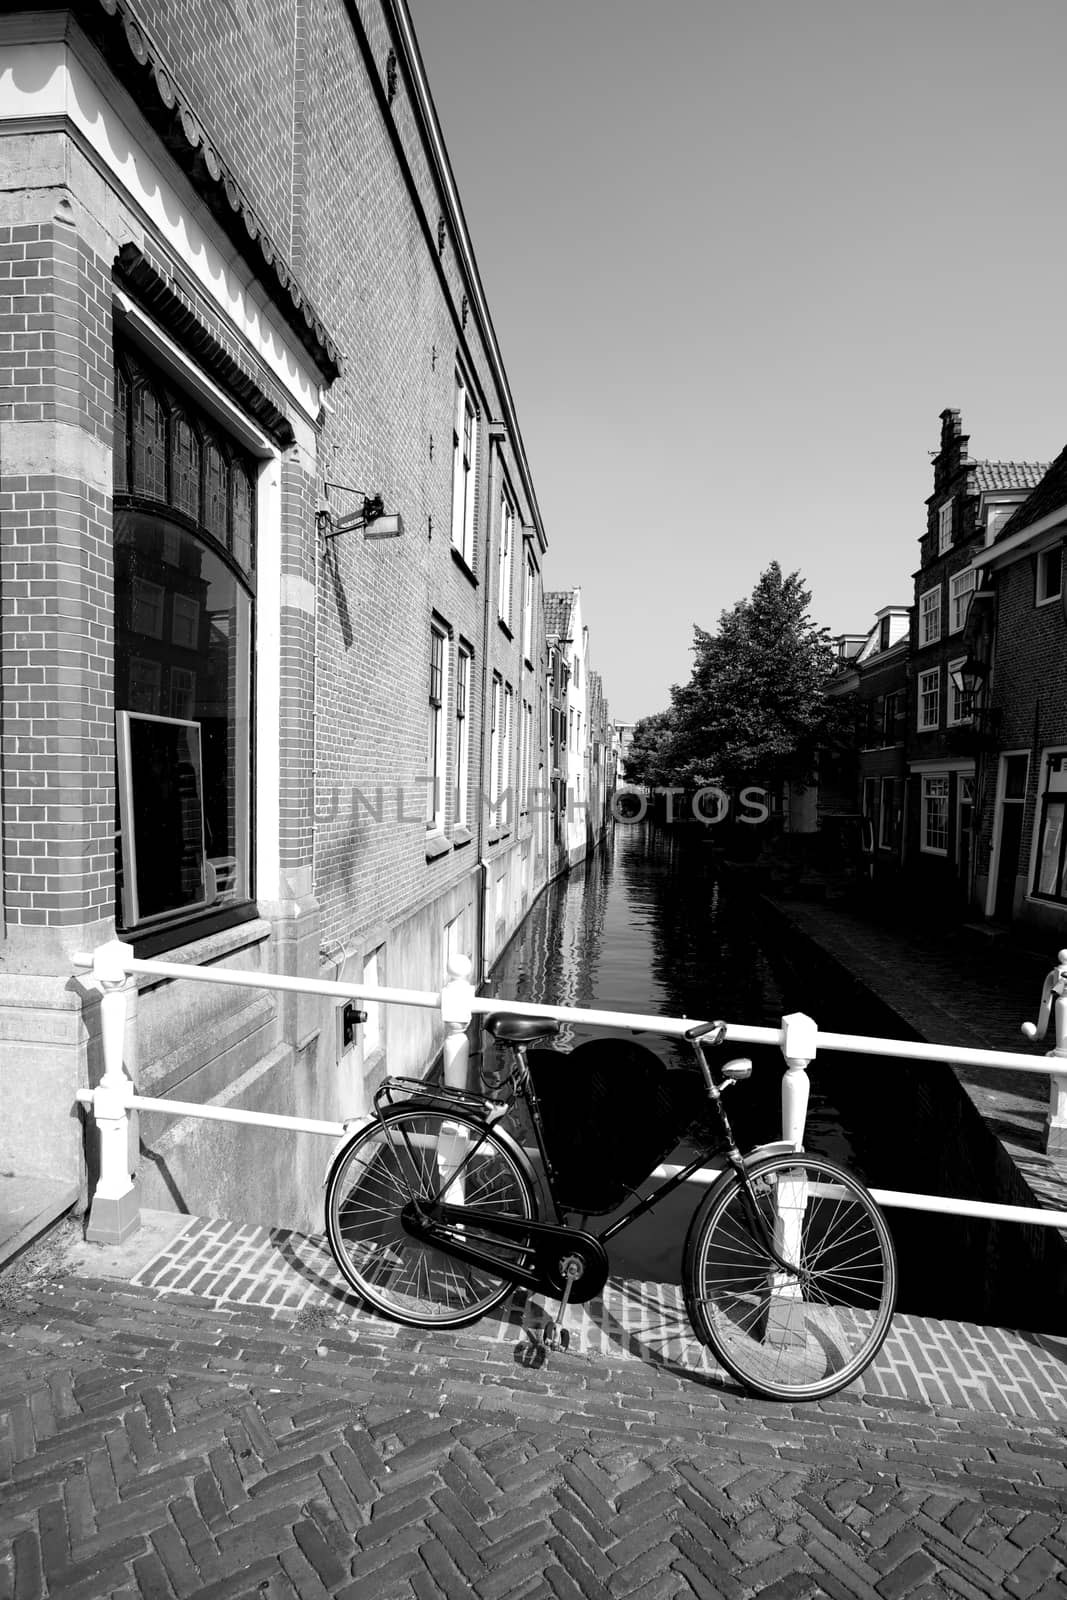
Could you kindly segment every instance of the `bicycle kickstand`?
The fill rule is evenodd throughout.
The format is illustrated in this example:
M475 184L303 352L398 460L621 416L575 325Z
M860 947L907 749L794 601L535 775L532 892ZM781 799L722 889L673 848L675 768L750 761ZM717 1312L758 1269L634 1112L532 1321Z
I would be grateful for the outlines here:
M581 1263L572 1257L562 1263L563 1274L566 1280L557 1318L546 1322L541 1341L546 1350L568 1350L571 1336L563 1323L573 1286L582 1273Z

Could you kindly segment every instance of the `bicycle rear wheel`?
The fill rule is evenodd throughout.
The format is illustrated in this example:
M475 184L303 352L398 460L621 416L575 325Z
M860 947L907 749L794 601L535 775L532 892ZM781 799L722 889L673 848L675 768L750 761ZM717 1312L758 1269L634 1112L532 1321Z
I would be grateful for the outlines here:
M683 1256L683 1282L687 1311L694 1329L722 1366L749 1390L773 1399L813 1399L834 1393L853 1381L872 1361L889 1331L896 1292L896 1255L886 1222L864 1185L834 1161L817 1155L784 1153L757 1159L749 1168L752 1202L736 1173L727 1171L707 1194L691 1223ZM797 1271L786 1274L769 1254L768 1241Z
M477 1211L495 1212L532 1220L537 1217L537 1201L531 1174L524 1170L522 1155L507 1140L462 1111L400 1106L386 1113L383 1123L370 1123L340 1150L327 1177L325 1211L327 1240L341 1273L363 1299L390 1319L409 1326L457 1328L474 1322L500 1304L514 1288L512 1283L478 1266L469 1265L405 1233L400 1213L411 1199L441 1199ZM478 1233L474 1217L463 1223L470 1241L492 1243L492 1235Z

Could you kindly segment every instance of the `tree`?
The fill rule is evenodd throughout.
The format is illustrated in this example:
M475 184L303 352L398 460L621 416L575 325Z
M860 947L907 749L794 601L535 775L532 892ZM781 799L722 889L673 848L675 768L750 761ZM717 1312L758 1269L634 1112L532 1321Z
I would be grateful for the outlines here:
M729 788L746 782L772 783L787 778L804 784L814 778L816 751L841 712L824 692L837 664L827 629L816 628L808 613L811 596L797 571L784 576L776 561L762 573L751 596L721 614L716 635L695 626L695 662L689 684L672 689L668 762L674 782L690 789L717 782Z
M623 778L629 783L650 788L669 785L673 776L672 755L673 713L665 710L640 720L635 724L632 740L623 764Z

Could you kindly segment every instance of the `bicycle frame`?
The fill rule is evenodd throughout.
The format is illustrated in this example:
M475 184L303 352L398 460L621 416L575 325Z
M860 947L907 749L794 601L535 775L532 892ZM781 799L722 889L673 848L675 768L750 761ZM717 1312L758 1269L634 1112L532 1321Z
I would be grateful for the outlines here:
M411 1082L412 1099L465 1111L483 1124L483 1136L470 1145L456 1167L443 1174L436 1194L428 1198L410 1193L401 1218L404 1230L417 1239L470 1264L491 1270L503 1279L536 1292L559 1293L559 1248L584 1256L583 1277L593 1280L571 1290L570 1299L580 1302L599 1291L607 1277L606 1244L656 1207L704 1166L709 1156L721 1152L740 1180L748 1223L771 1263L791 1275L799 1269L780 1254L763 1213L753 1198L748 1167L765 1155L796 1150L787 1140L759 1146L744 1156L737 1147L718 1087L714 1082L698 1041L709 1028L698 1027L685 1036L697 1055L709 1097L722 1125L722 1139L702 1144L693 1157L646 1195L635 1194L633 1203L608 1226L597 1232L567 1225L556 1195L555 1174L524 1049L516 1046L516 1068L508 1079L509 1100L500 1103L467 1092ZM468 1210L464 1205L445 1201L442 1196L459 1181L492 1130L503 1133L497 1126L520 1099L527 1110L556 1223L525 1221L508 1214ZM384 1128L387 1117L375 1098L376 1110ZM402 1135L411 1155L411 1135L405 1130Z

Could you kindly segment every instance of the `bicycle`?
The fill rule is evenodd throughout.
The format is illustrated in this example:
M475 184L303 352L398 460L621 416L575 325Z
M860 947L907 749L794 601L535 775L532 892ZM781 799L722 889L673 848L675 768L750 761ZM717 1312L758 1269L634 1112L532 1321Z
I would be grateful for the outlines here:
M612 1146L611 1173L628 1162L632 1169L596 1193L595 1147L584 1143L572 1108L578 1073L566 1069L589 1045L569 1053L537 1050L532 1074L526 1047L558 1035L559 1024L500 1012L486 1018L487 1031L512 1053L512 1065L483 1093L388 1077L374 1096L375 1116L338 1150L326 1177L326 1237L342 1276L368 1305L394 1321L418 1328L461 1328L485 1316L520 1287L561 1303L543 1333L544 1350L567 1348L566 1310L601 1293L609 1273L606 1243L721 1152L727 1164L699 1203L688 1229L682 1257L683 1300L693 1330L723 1368L748 1390L770 1399L824 1398L851 1383L873 1361L891 1326L897 1279L894 1247L885 1220L863 1183L835 1161L782 1142L754 1147L746 1156L738 1148L722 1099L725 1089L751 1075L752 1063L742 1058L713 1069L705 1051L726 1041L725 1023L698 1023L685 1033L701 1075L667 1070L652 1053L616 1040L598 1041L612 1057L611 1073L597 1067L596 1090L605 1105L627 1102L638 1077L635 1049L656 1065L643 1071L646 1089L659 1073L656 1136L644 1138L656 1117L628 1104L634 1138L604 1139L603 1113L595 1111L593 1133ZM686 1131L693 1155L645 1197L635 1191L659 1163L647 1155L664 1142L672 1150ZM618 1209L620 1191L632 1199L627 1211L597 1234L586 1229L589 1215ZM531 1152L502 1124L524 1110L535 1142ZM715 1111L719 1132L693 1125L696 1106ZM541 1220L542 1187L556 1221ZM628 1090L618 1079L625 1060L630 1062ZM680 1116L688 1128L666 1127ZM552 1094L553 1070L562 1089Z

